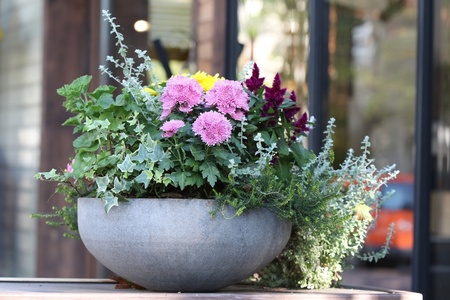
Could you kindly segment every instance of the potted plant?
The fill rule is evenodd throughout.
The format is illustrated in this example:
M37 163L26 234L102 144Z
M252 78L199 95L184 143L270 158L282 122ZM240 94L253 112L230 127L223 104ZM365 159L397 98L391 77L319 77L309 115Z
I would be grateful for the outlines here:
M349 150L346 160L337 169L333 167L333 118L329 121L321 152L316 155L304 146L304 139L313 128L314 120L298 107L295 93L282 88L280 77L276 75L270 87L266 85L255 63L245 68L242 80L229 80L201 72L174 76L163 83L154 76L151 59L142 50L135 51L143 63L138 64L126 55L128 50L113 18L107 11L102 11L117 40L119 59L108 57L111 64L123 71L123 78L117 78L105 66L100 69L123 86L121 91L112 86L89 87L91 76L83 76L59 89L58 93L65 98L64 105L73 115L63 125L74 126L74 154L64 171L39 172L36 178L58 182L57 191L65 196L67 205L48 215L36 214L35 217L62 218L61 222L48 221L54 225L67 225L73 238L80 236L86 246L100 262L119 275L147 288L162 291L207 291L216 290L245 279L257 284L298 288L321 288L336 285L349 258L357 256L365 260L377 260L386 254L392 230L387 235L386 246L377 253L359 254L374 217L384 199L378 189L398 174L393 165L378 170L369 156L369 138L363 139L360 156ZM150 74L150 84L144 82L145 74Z

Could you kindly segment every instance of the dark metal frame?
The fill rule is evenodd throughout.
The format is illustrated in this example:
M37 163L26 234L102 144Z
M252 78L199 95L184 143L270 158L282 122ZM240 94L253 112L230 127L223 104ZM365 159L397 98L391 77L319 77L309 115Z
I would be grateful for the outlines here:
M310 44L308 68L308 103L310 115L315 117L317 121L316 128L309 134L309 148L318 153L322 147L323 133L325 131L328 115L328 108L327 104L329 80L328 76L329 54L328 50L329 36L329 1L325 0L310 0L308 4L309 6L309 40Z
M242 49L242 45L239 44L237 39L238 33L238 0L226 0L226 35L225 39L226 44L225 55L224 77L231 80L236 79L236 70L238 57Z
M416 98L415 143L416 147L415 166L414 216L414 241L412 265L412 290L423 294L424 299L429 299L430 293L430 275L429 271L430 261L430 243L429 239L430 227L430 201L432 170L431 148L432 122L433 77L433 38L434 32L433 23L434 1L424 0L418 0L417 43Z

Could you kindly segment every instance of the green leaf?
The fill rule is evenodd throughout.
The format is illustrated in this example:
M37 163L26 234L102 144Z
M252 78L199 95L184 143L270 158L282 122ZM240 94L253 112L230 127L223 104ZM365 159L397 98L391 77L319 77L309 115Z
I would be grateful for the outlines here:
M175 166L174 162L172 160L170 155L168 154L167 154L163 156L159 162L159 168L161 168L167 171Z
M245 153L245 152L240 140L236 139L236 137L232 135L231 138L231 143L233 143L237 148L240 153Z
M267 145L271 145L272 141L271 136L267 131L262 131L261 134L261 136L264 141Z
M289 155L289 147L285 140L283 139L279 139L277 143L277 147L278 151L280 154L285 156Z
M116 106L121 106L125 105L125 96L124 98L123 94L121 94L116 97L116 101L115 102Z
M245 126L245 130L246 134L250 134L254 132L258 129L258 127L252 124L248 124Z
M290 148L294 155L297 165L302 166L310 160L312 153L311 151L304 148L302 144L293 142L290 146Z
M111 94L102 94L99 99L98 98L97 104L104 109L108 109L110 106L114 105L114 100Z
M154 148L152 154L151 152L148 156L153 162L157 162L162 160L164 158L165 154L163 148L158 144L156 144Z
M127 191L129 187L129 185L126 180L121 180L116 177L114 179L114 186L112 190L113 192L117 194L123 192L123 191Z
M125 173L126 172L130 173L133 172L134 168L136 165L137 164L133 163L130 157L130 155L126 155L126 156L123 162L117 165L117 166L121 171Z
M206 161L207 162L202 163L199 168L202 173L203 178L206 178L211 187L215 187L214 186L217 181L217 179L220 175L220 173L214 163Z
M187 180L191 173L187 172L179 171L177 171L170 174L170 177L174 183L174 184L179 186L181 190L184 190L187 184Z
M62 96L67 97L74 97L78 96L82 93L86 93L89 85L92 78L92 76L88 75L84 75L74 80L71 84L67 85L65 85L57 90L57 93Z
M196 173L192 174L187 178L186 185L193 186L197 186L195 187L199 188L203 185L204 181L202 177L199 173Z
M97 150L99 147L99 143L97 140L97 135L93 133L89 132L81 135L73 141L73 145L75 149L82 150L92 152Z
M239 156L235 153L230 152L224 148L220 146L215 146L217 147L212 148L212 155L216 158L218 163L222 165L228 166L230 161L230 160L234 160L235 163L239 164L241 160Z
M97 129L108 129L110 123L108 119L102 120L92 120L88 119L86 120L85 129L87 131L91 131Z
M81 124L81 123L78 116L74 116L69 118L61 125L68 126L76 126Z
M194 172L197 172L199 169L199 162L193 159L188 157L184 162L185 166L189 166Z
M113 93L116 89L116 87L107 85L102 85L98 87L89 95L96 99L99 99L100 96L104 94L109 94Z
M142 171L140 175L135 178L135 180L136 182L144 184L144 187L147 188L150 182L153 177L153 175L152 171L148 170L144 171Z
M58 179L60 176L56 171L55 169L52 169L48 172L41 172L36 174L35 177L37 179L41 179L43 178L47 180L56 179Z
M113 195L112 193L108 192L103 196L102 200L103 199L105 203L104 206L104 208L107 214L111 209L112 207L117 206L118 206L118 198Z
M99 193L106 192L109 182L110 182L108 176L103 176L105 177L96 177L95 180L96 183L98 188L97 192Z
M145 161L147 157L148 153L147 149L146 148L143 144L140 144L136 154L134 156L133 154L132 160L134 161L138 161L136 162L141 163Z
M199 146L195 144L191 144L189 149L192 155L196 161L203 161L205 157L205 153L203 149Z

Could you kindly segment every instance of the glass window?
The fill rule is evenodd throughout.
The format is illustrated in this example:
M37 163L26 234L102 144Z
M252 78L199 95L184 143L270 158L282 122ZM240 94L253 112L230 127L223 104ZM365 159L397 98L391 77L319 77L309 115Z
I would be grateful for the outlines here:
M165 1L149 1L148 8L149 8L148 17L148 42L150 50L150 55L154 60L156 67L155 71L158 78L165 79L172 74L176 74L188 72L195 72L195 50L194 39L192 29L192 0L167 0Z
M237 65L240 71L250 61L255 61L260 69L261 76L266 78L266 83L270 85L272 80L276 73L280 73L283 86L290 90L294 90L302 108L306 110L307 85L306 78L308 50L308 0L288 0L284 1L262 0L239 0L239 33L238 40L244 46Z
M417 0L392 0L382 1L360 0L337 0L330 3L329 64L329 82L328 115L336 118L335 164L340 164L344 159L347 149L352 148L357 152L364 137L369 135L371 143L371 155L379 168L396 163L396 168L409 180L405 181L392 181L387 188L383 188L383 193L393 190L397 191L383 204L384 218L404 218L403 212L408 213L413 206L414 173L414 132L416 85ZM403 232L402 226L407 223L396 223L397 229L389 256L373 266L381 265L393 267L386 273L398 277L398 281L378 283L372 278L370 282L361 282L361 275L352 282L345 279L351 272L344 275L344 284L365 284L373 286L379 285L385 288L411 289L411 274L404 270L400 272L394 268L398 262L409 262L412 251L412 230ZM354 274L364 274L364 267L355 269ZM399 247L403 239L408 240L407 247ZM402 259L396 259L395 251L402 250L398 253ZM370 269L367 274L377 274L376 270Z
M415 98L416 27L417 12L416 1L361 1L333 1L330 10L330 65L329 69L330 79L329 114L337 119L336 125L337 143L337 164L344 156L347 148L359 149L359 144L365 135L370 136L372 144L372 154L378 166L383 166L394 163L401 172L413 173Z

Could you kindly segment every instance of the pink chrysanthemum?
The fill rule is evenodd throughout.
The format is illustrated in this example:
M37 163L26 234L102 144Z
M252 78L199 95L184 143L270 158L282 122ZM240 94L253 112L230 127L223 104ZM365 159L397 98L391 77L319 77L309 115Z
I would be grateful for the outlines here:
M232 126L230 122L223 114L213 111L209 111L201 114L199 116L193 123L192 128L195 134L200 136L203 142L209 146L212 146L220 144L228 140L231 136Z
M173 136L177 131L185 125L185 124L183 121L179 120L169 120L171 121L167 121L161 126L161 130L165 132L161 134L162 137L169 138Z
M224 80L218 80L214 85L211 90L209 90L205 97L205 101L207 105L212 106L216 106L218 110L224 114L229 114L233 119L237 120L241 120L244 115L244 113L248 111L250 98L248 94L245 91L240 83L236 81Z
M193 107L201 103L203 94L203 89L201 85L193 78L185 77L181 75L176 76L172 77L167 81L165 89L161 97L163 111L160 118L162 120L168 117L173 110L178 106L179 111L183 112L188 113L192 111Z

